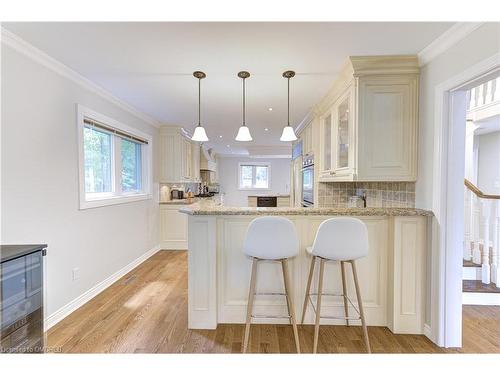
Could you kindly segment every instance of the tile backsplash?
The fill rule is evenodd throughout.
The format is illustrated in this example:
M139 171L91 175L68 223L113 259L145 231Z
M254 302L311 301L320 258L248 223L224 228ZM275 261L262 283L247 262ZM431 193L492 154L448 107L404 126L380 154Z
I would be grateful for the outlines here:
M364 189L367 199L367 207L402 207L411 208L415 207L415 182L329 182L327 183L319 183L318 201L319 207L347 207L348 203L349 197L357 194L357 189Z

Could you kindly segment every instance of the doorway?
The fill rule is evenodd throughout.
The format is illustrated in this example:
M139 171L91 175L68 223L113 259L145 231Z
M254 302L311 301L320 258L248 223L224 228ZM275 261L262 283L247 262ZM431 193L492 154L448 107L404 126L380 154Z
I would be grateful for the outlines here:
M462 347L462 276L464 245L464 217L465 211L464 196L466 128L467 103L469 90L499 76L500 68L500 55L497 54L438 86L436 90L435 107L436 122L434 145L434 162L433 210L435 217L433 225L432 254L433 269L431 278L432 324L433 328L431 337L438 345L446 347Z

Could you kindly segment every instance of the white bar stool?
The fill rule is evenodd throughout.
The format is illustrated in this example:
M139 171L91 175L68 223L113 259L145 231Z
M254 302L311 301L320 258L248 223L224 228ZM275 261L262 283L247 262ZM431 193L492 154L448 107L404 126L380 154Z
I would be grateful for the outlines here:
M291 297L290 282L288 268L288 259L297 255L299 248L299 240L294 225L289 219L276 216L258 217L252 221L249 226L246 235L242 252L253 259L252 265L250 285L247 309L246 322L243 345L243 353L247 352L249 339L251 318L279 318L284 316L264 316L252 315L254 298L256 294L256 275L258 262L263 260L281 262L285 289L285 293L257 293L260 295L284 295L287 301L288 315L287 317L292 325L297 353L300 353L300 348L293 302Z
M302 316L302 324L303 324L309 300L316 314L314 336L313 353L317 352L319 334L320 318L331 319L341 319L346 321L346 325L349 326L349 320L361 320L364 336L365 345L369 354L371 351L362 302L356 269L355 260L368 255L368 237L366 225L360 219L350 218L334 218L323 221L318 230L312 247L307 247L307 252L312 255L310 270L307 284ZM321 316L321 300L323 295L335 295L333 294L323 294L323 286L324 264L328 261L340 261L343 293L335 296L342 296L344 301L344 305L345 317ZM355 287L359 309L351 302L347 295L344 264L347 262L351 264L353 273ZM315 263L318 258L320 262L318 289L317 293L310 293L311 284L314 271ZM359 317L350 317L348 314L348 301L359 314ZM315 307L310 295L317 295L317 306Z

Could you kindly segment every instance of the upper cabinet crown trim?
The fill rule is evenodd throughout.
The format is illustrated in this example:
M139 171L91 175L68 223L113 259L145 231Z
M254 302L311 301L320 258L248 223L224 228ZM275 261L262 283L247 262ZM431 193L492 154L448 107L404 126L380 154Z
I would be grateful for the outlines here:
M367 75L402 74L419 74L419 68L418 57L415 55L385 55L381 56L351 56L350 59L353 69L353 75L356 77Z

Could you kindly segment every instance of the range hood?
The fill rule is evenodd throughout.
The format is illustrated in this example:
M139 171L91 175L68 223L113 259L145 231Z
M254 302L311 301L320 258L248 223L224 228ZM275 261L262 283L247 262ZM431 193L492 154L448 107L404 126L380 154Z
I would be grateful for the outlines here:
M200 170L203 171L216 171L216 165L215 154L214 154L212 149L205 150L202 146L201 148L200 157Z

